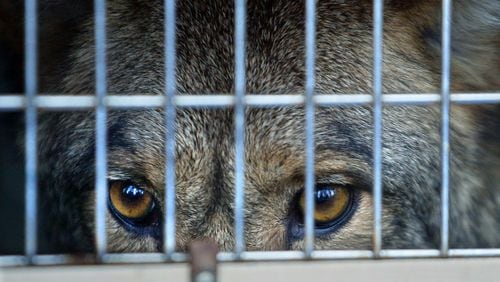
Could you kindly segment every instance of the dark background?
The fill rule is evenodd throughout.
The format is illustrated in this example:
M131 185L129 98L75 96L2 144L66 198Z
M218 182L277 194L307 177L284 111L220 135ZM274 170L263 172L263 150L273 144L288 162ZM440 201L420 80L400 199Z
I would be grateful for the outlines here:
M24 154L23 148L24 140L24 111L0 111L0 251L0 255L7 254L20 254L24 252ZM76 32L77 26L92 10L92 1L70 0L49 0L45 1L38 1L38 77L46 76L51 66L59 65L54 61L65 57L64 53ZM24 2L16 0L0 0L0 95L13 94L23 94L24 64ZM46 240L44 238L46 226L39 224L38 229L38 238L39 252L44 253ZM43 209L37 212L43 215ZM43 85L39 85L39 89L43 89Z
M17 111L0 111L0 254L18 254L23 252L24 226L24 157L22 148L23 138L23 112ZM16 52L10 49L8 45L0 40L0 95L19 93L23 92L22 84L18 81L22 80L21 70L18 64L22 64L22 59L17 56Z

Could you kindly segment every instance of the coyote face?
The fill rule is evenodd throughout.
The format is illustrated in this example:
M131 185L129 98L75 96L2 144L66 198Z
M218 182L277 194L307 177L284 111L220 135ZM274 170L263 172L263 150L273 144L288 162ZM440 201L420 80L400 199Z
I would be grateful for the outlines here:
M305 116L303 106L247 108L245 112L245 242L248 250L302 249L304 240ZM367 106L317 107L315 114L315 243L317 249L371 249L372 227L372 109ZM418 106L387 106L383 109L383 248L437 248L440 241L440 113L438 105ZM164 202L164 113L162 109L110 110L108 114L108 170L109 194L107 219L108 249L113 252L156 251L161 249ZM178 108L176 118L176 162L177 248L184 251L190 241L199 238L212 238L226 251L234 247L234 132L233 109ZM40 117L39 148L40 176L46 226L51 226L49 236L57 251L92 251L94 247L94 193L95 151L94 113L80 112L45 112ZM453 106L451 117L451 182L450 243L452 247L487 247L500 245L499 137L499 110L493 106ZM304 94L305 74L305 6L301 1L248 0L247 7L246 89L249 94ZM177 1L177 95L230 94L234 92L234 9L232 1ZM107 15L107 73L109 94L164 94L164 55L163 8L160 1L108 0ZM372 92L372 2L363 0L351 1L317 0L316 94L368 94ZM385 1L383 93L438 93L440 88L440 1ZM42 91L51 93L94 94L94 38L92 7L88 3L45 1L41 19ZM500 82L500 4L495 1L456 1L454 5L452 40L453 48L453 68L452 91L459 92L499 90ZM63 13L68 19L54 17Z

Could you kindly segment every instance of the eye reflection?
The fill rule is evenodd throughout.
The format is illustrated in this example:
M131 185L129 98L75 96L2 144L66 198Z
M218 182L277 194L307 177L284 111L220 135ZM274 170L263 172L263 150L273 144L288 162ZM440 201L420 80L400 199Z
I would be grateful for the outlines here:
M352 201L352 195L348 188L343 186L327 185L317 185L314 194L315 208L314 213L314 217L316 228L328 228L340 222L349 211ZM302 192L299 201L299 207L302 218L305 213L306 208L305 197L305 192Z

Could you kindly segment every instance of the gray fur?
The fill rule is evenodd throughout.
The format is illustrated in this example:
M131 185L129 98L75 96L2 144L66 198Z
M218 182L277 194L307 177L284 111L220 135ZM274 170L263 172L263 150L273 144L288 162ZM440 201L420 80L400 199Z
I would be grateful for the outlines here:
M383 162L384 208L384 248L437 248L439 244L440 198L439 106L384 106ZM301 249L303 241L288 236L294 198L303 188L304 154L304 110L300 107L246 110L246 243L249 250ZM210 237L225 250L233 248L234 147L232 110L179 109L177 113L177 229L178 249L184 250L191 239ZM48 215L46 224L53 226L51 238L57 250L84 251L93 250L94 116L91 112L74 113L43 113L40 118L39 154L41 187ZM499 139L492 131L492 125L498 127L498 109L491 107L454 106L452 111L451 232L451 247L500 247ZM369 107L331 107L316 109L316 176L318 181L351 186L360 196L358 209L346 225L335 232L317 237L316 247L320 249L370 248L372 231L372 115ZM302 93L304 88L304 9L302 1L248 0L247 90L251 93ZM230 93L234 91L233 42L233 1L182 1L178 2L177 49L178 92L182 94ZM161 1L115 0L108 3L108 84L110 93L129 94L163 94L163 9ZM372 7L370 1L317 1L317 93L372 93ZM386 1L384 47L384 91L388 93L432 93L440 90L439 55L440 1ZM497 90L500 85L499 59L500 5L498 1L457 1L454 19L454 77L452 85L454 91L478 91ZM163 193L164 118L160 109L109 112L109 179L129 179L144 183L161 202ZM74 34L64 56L57 58L44 47L41 54L43 62L54 62L44 75L44 91L56 93L88 94L94 92L93 23L90 9L83 9L83 21ZM156 251L162 246L156 237L129 233L109 214L108 219L109 251ZM59 5L58 1L49 1L48 10ZM43 36L58 37L45 28ZM47 12L43 16L47 21L52 13Z

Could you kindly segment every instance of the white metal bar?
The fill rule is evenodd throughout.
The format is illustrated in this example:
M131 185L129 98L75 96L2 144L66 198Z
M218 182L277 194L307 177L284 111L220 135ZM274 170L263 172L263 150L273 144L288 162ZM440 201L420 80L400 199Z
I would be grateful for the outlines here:
M234 224L235 240L235 253L237 258L240 258L241 254L245 249L244 228L245 176L245 102L244 98L246 93L246 4L246 0L235 0L235 31L234 35L235 49L235 79L234 83L235 87L234 129L235 147L235 166L234 170L235 176L235 220Z
M300 105L305 103L305 99L304 95L300 94L292 95L294 94L288 94L274 95L265 94L261 95L247 95L245 98L245 103L249 106L260 106L264 107L268 106L270 107L285 106L289 106Z
M108 107L113 108L140 109L146 107L153 107L157 108L166 107L166 103L170 100L175 101L175 97L162 96L158 95L151 95L145 96L137 95L131 96L127 95L115 96L110 96L108 95L105 101ZM170 102L174 104L175 102Z
M383 112L383 103L382 99L383 83L383 7L383 0L374 0L373 15L373 46L374 50L373 73L373 157L373 220L374 227L373 240L373 250L376 257L378 257L382 248L382 187L383 183L382 174L382 156Z
M177 106L182 107L191 107L188 105L193 105L194 107L211 108L219 107L234 106L236 103L236 99L235 95L198 95L200 96L192 95L181 96L177 96L175 101ZM242 99L245 100L245 98Z
M385 249L380 251L380 257L383 258L415 258L434 257L438 257L440 254L439 250L433 249Z
M37 94L38 88L37 77L38 57L37 53L38 51L37 28L38 23L37 10L37 0L25 0L25 89L26 93L25 132L25 230L25 255L30 262L37 252L37 199L38 195L37 188L37 109L34 100Z
M337 95L319 94L314 95L314 100L317 106L325 106L346 105L350 105L354 106L367 105L373 103L373 96L370 94L343 94Z
M448 256L449 240L449 183L450 179L449 166L450 151L449 144L450 126L449 122L450 116L450 103L451 49L451 0L443 0L442 5L442 63L441 100L441 186L441 256Z
M306 257L305 253L301 251L260 251L258 252L245 252L242 256L243 260L248 261L282 260L294 260L299 259L297 260L305 259Z
M0 267L4 267L17 266L25 265L29 263L27 256L19 255L3 255L5 256L0 256Z
M175 236L176 230L176 214L175 216L176 194L175 161L176 131L175 125L176 121L176 110L174 101L176 93L176 0L164 0L165 26L164 25L165 36L165 47L164 51L165 63L165 133L165 209L165 216L163 244L164 252L169 259L173 256L176 246L176 240Z
M322 251L317 251L313 252L312 257L313 259L324 260L350 259L360 259L373 258L374 256L373 251L367 250L320 250Z
M55 265L84 264L95 263L96 259L95 255L73 255L55 254L50 255L39 255L35 256L33 260L33 264L42 266L45 265Z
M312 260L327 260L350 259L373 258L373 252L369 250L315 250L308 254L302 251L261 251L243 252L241 255L241 261L282 261L305 260L305 259ZM218 261L225 262L236 261L235 255L231 253L224 252L218 254L217 257Z
M301 251L271 251L267 252L263 251L246 251L242 252L239 259L242 261L262 261L285 260L298 260L305 259L305 254ZM229 262L236 261L237 259L234 253L226 252L221 252L217 254L217 260L221 262Z
M119 263L135 263L139 261L142 263L156 263L164 261L168 259L169 261L173 254L174 253L169 253L163 252L165 253L132 253L122 254L112 253L105 254L103 258L103 262L110 264Z
M96 127L95 134L96 149L95 156L95 170L96 174L95 179L96 202L95 219L96 252L99 260L106 252L107 245L106 230L106 219L107 179L107 127L106 123L107 117L107 111L105 101L107 88L106 61L106 0L94 0L95 16L95 55L96 59L95 62L96 96L97 102L95 116L95 123Z
M382 94L382 103L390 105L424 105L428 104L437 103L440 101L440 94L416 94L418 95L410 94Z
M189 254L176 252L167 257L164 253L108 253L103 256L101 262L108 264L129 263L133 264L154 263L162 263L167 259L171 262L189 262ZM307 259L303 251L244 251L238 259L234 252L222 252L217 254L217 261L222 262L245 261L288 261L303 260ZM59 254L57 255L35 255L32 260L32 265L59 265L91 264L96 263L95 256L90 254L82 255ZM335 260L358 259L370 259L375 257L373 251L367 250L316 250L311 253L309 260ZM440 250L434 249L385 249L380 251L380 258L389 259L437 258L441 256ZM495 249L449 249L449 257L466 257L470 258L481 257L500 257L500 249ZM17 266L26 265L28 261L25 256L0 256L0 267Z
M448 252L448 256L453 257L500 257L500 249L498 248L496 249L449 249Z
M315 170L314 166L315 160L315 143L314 139L315 125L315 106L314 102L315 86L316 26L316 0L306 0L305 37L305 44L306 48L305 61L306 76L305 89L305 155L306 159L305 166L305 195L306 209L304 217L305 227L304 250L306 257L310 258L314 249L315 223L314 219L315 201Z
M95 107L97 103L96 97L88 95L68 95L50 94L52 95L37 96L34 100L35 106L41 109L70 111L79 110L87 110ZM164 106L166 97L148 94L135 94L133 95L108 95L105 100L106 107L116 109L127 109L160 108ZM205 108L228 107L235 105L234 95L216 94L218 95L177 95L173 100L176 107L201 107ZM261 94L245 95L244 105L254 107L273 107L302 105L306 102L304 95L282 94L265 95ZM312 98L317 106L332 106L347 105L360 106L373 104L373 96L368 94L317 94ZM441 102L441 94L426 93L428 94L382 94L382 104L391 105L429 105ZM500 93L455 93L450 95L450 101L456 104L500 104ZM26 98L22 95L1 95L0 100L0 111L15 110L21 110L26 108Z
M36 102L38 107L44 109L51 109L69 111L79 109L84 109L95 108L97 105L97 100L98 100L96 96L73 96L65 95L63 96L37 96Z
M455 103L464 104L495 104L500 103L500 93L458 93L452 94L450 91L450 101Z

